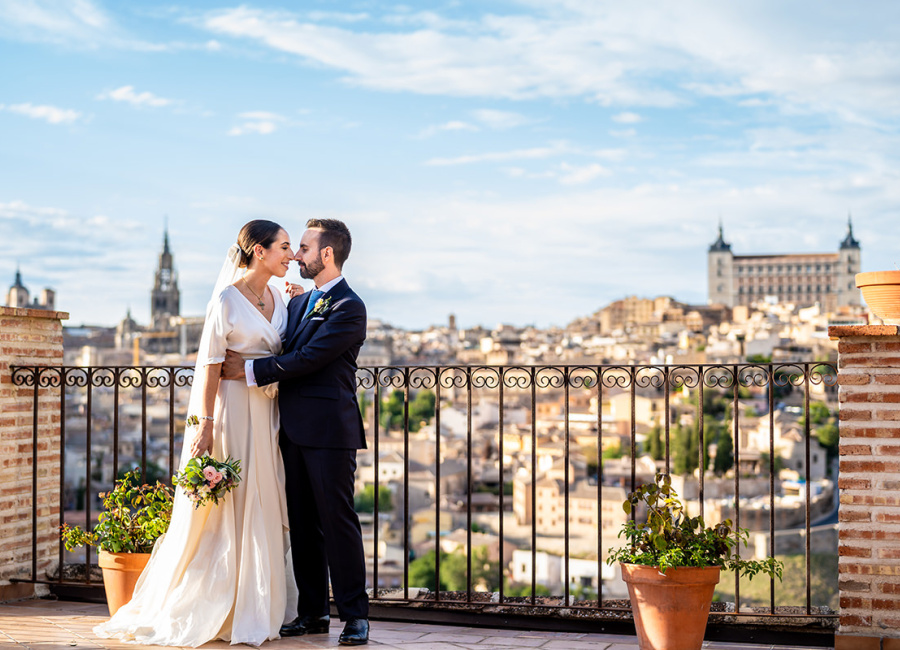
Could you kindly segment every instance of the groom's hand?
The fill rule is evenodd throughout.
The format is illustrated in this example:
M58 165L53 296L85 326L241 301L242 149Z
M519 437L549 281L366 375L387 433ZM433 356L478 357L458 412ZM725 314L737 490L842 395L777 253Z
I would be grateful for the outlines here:
M231 350L226 350L226 356L222 366L222 370L221 379L228 380L245 379L245 362L242 356L238 353Z

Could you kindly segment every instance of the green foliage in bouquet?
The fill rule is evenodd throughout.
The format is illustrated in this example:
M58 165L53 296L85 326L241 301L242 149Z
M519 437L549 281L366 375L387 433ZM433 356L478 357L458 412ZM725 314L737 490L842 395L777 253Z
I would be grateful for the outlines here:
M623 504L624 511L629 515L640 502L647 507L647 521L639 524L629 518L618 535L629 540L628 546L611 550L607 563L619 562L658 567L663 574L668 568L718 566L735 571L751 579L759 573L782 579L783 564L772 557L762 561L741 559L735 551L739 540L746 546L749 535L747 529L734 529L732 520L727 519L712 527L706 527L702 517L687 517L683 505L671 484L670 475L659 473L654 483L643 484L629 494Z
M211 502L217 504L226 494L237 486L241 479L240 474L241 470L240 461L229 457L224 461L219 461L206 454L200 457L191 458L182 470L173 476L173 484L182 488L185 494L194 504L196 508Z
M84 545L96 546L105 551L117 553L147 553L151 551L155 541L168 530L172 509L172 490L158 480L154 485L140 484L140 470L136 469L126 473L117 481L110 492L100 494L105 510L99 516L98 524L89 532L79 527L70 527L67 523L61 527L61 536L68 551Z

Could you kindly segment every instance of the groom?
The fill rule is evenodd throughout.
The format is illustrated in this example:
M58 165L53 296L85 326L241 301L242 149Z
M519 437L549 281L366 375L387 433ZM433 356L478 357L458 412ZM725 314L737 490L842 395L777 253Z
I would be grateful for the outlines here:
M223 365L223 377L236 378L246 375L248 384L262 386L278 381L281 425L280 444L285 467L287 500L293 567L299 592L298 617L280 629L281 636L329 633L328 579L341 620L347 622L338 642L342 645L366 645L369 633L365 559L359 522L353 499L357 449L366 448L363 424L356 396L356 360L366 335L366 307L340 273L351 247L351 235L345 224L335 219L310 219L294 259L299 263L301 276L314 281L316 289L290 300L283 353L278 356L245 361L230 350Z

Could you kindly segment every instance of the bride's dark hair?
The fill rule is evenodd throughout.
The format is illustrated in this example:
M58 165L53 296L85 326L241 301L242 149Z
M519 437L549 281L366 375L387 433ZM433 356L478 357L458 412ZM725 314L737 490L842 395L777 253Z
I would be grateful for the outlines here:
M269 248L274 241L278 233L282 228L279 224L266 220L254 220L245 224L240 231L237 238L237 243L241 250L241 257L239 265L242 268L248 267L253 257L253 252L256 245L261 245L265 248Z

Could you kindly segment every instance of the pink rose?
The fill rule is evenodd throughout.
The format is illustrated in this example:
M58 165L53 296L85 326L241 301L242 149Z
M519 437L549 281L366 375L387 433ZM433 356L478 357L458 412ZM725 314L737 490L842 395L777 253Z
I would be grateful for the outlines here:
M212 481L212 485L214 486L221 482L223 478L223 474L221 472L217 471L216 470L214 480Z
M217 482L215 478L218 473L212 466L208 466L203 469L203 474L205 479L212 484L214 484Z

